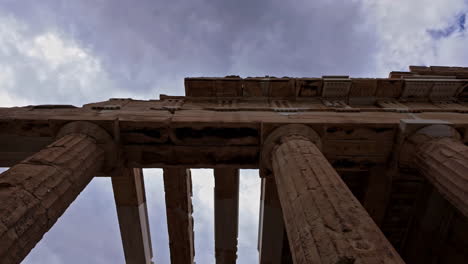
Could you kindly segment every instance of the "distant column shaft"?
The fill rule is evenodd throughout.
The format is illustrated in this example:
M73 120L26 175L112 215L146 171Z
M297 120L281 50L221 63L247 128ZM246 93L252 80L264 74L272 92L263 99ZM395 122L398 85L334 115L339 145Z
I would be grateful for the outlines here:
M112 177L112 183L117 212L125 258L127 264L151 264L153 255L151 241L147 207L145 192L143 172L141 168L124 168L119 176Z
M279 264L284 263L283 259L284 243L284 235L285 233L281 207L277 192L275 180L272 175L264 175L261 181L261 201L260 212L259 235L258 247L259 255L259 264Z
M164 184L166 203L166 209L170 248L171 264L190 264L194 263L194 258L195 254L194 247L194 242L193 219L192 214L193 210L192 205L192 186L190 170L182 168L165 168L163 173L164 177Z
M239 194L239 169L233 168L224 168L222 169L214 169L215 185L214 209L215 211L215 256L217 264L235 264L237 257L238 231Z
M381 263L404 263L400 257L370 217L314 143L305 137L291 136L281 137L281 142L277 144L272 153L272 167L277 186L290 246L295 264L321 263L325 264L348 263L372 264Z
M96 173L104 165L104 151L93 138L84 134L75 133L66 135L31 157L12 167L0 175L0 263L4 264L15 263L20 263L41 238L52 226L90 181Z

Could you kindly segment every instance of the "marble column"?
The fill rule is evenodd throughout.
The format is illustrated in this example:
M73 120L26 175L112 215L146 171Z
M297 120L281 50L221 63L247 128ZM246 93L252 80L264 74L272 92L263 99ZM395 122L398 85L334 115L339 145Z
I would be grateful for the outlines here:
M277 129L266 139L262 155L262 163L270 163L276 182L292 256L295 264L318 263L326 264L347 263L404 263L398 254L368 214L321 152L320 148L320 138L312 129L303 125L287 125Z
M17 164L0 175L0 263L6 264L15 263L20 263L43 236L53 225L97 173L112 165L110 156L106 156L106 151L114 147L111 137L106 132L96 125L85 122L68 123L59 133L57 140L39 152Z
M468 217L468 147L461 141L460 136L454 128L446 125L430 125L418 130L404 141L400 157L400 166L407 167L411 167L418 170L432 185L436 190L466 217Z
M219 168L214 170L215 183L214 198L215 230L215 256L217 264L235 264L237 259L238 231L239 193L239 169L233 168Z
M152 257L153 257L146 199L144 183L143 170L140 168L122 168L118 176L112 177L112 183L118 218L122 243L124 251L125 260L127 264L152 264Z
M194 243L193 219L192 215L193 211L192 202L192 186L190 170L185 168L164 168L163 171L166 206L167 221L168 227L170 254L172 264L190 264L194 263L194 258L195 254Z

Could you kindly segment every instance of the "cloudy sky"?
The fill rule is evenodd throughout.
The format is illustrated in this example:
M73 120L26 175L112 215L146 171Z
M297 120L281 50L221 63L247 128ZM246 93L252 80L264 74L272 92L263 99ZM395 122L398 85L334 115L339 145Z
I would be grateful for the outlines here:
M142 99L158 98L160 94L183 95L183 78L187 76L223 76L227 75L256 76L271 75L275 76L318 77L322 75L341 74L357 77L386 77L391 70L406 70L408 65L447 65L468 66L468 39L467 28L468 0L294 0L290 1L270 0L239 0L235 1L207 0L136 1L118 0L83 0L79 1L53 0L0 0L0 107L20 105L55 103L80 105L113 97L130 97ZM123 263L123 254L110 182L107 178L97 178L91 183L26 259L23 263ZM196 248L196 263L214 263L213 228L213 178L211 170L195 170L193 174ZM255 263L258 257L256 250L258 215L258 204L259 182L256 171L241 171L239 263ZM154 251L156 263L169 263L169 255L161 170L145 170L145 176Z

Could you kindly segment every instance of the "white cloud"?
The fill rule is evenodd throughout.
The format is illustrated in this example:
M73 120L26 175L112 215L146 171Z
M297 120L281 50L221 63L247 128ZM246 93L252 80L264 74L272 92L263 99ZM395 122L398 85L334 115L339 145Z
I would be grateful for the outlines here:
M62 65L72 62L79 62L82 60L86 61L85 66L89 67L93 71L98 71L99 67L98 62L79 48L73 45L66 45L62 39L61 39L55 34L48 32L34 38L31 43L27 43L30 47L26 49L25 54L31 57L42 61L45 63L49 64L50 68L55 69Z
M212 169L192 169L191 172L192 176L193 206L194 229L195 241L195 259L196 263L214 263L215 259L214 252L214 178Z
M436 40L428 31L435 30L442 30L451 26L457 26L460 15L468 13L468 2L464 0L425 0L399 1L385 0L381 1L369 0L363 0L365 10L368 17L368 23L373 26L378 37L377 64L376 75L385 76L390 70L407 70L408 65L466 65L468 56L468 36L465 31L457 31L445 37Z
M162 169L144 169L145 191L146 195L149 218L150 232L153 249L153 262L158 263L170 263L170 259L169 242L167 224L167 219L165 201L165 197L163 181L163 173Z
M11 107L21 105L26 105L30 104L29 101L21 98L17 98L13 95L10 94L6 91L4 91L0 90L0 107ZM1 84L1 79L0 82Z
M239 211L239 227L238 250L238 263L255 263L259 260L257 247L259 215L260 197L260 189L261 191L259 174L258 170L241 170L240 184Z
M0 65L0 107L11 107L17 105L24 105L28 104L28 100L18 98L14 95L9 93L8 91L13 89L15 82L14 78L15 78L13 71L11 67L7 67L4 65Z
M0 19L0 97L0 106L7 106L29 104L42 104L46 103L57 104L75 104L79 105L98 100L105 100L111 97L131 97L132 90L124 91L118 88L103 68L98 58L74 41L58 31L51 29L40 32L31 33L27 25L11 16L1 14Z

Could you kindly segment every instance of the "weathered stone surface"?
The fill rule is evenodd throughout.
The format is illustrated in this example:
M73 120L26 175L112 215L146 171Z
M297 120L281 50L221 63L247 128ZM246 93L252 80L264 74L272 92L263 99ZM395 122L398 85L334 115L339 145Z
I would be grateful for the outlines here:
M239 199L239 169L224 168L226 169L214 169L215 185L214 209L215 211L215 256L217 264L235 264L237 257L238 231Z
M465 249L468 248L468 237L465 235L468 234L468 219L461 214L455 213L450 221L450 225L447 231L446 239L442 245L439 251L441 255L437 257L441 264L464 264L468 258L468 251Z
M422 198L419 202L415 216L412 225L411 232L407 235L406 244L402 251L402 255L408 263L417 264L433 263L433 260L437 259L439 264L441 254L448 237L451 224L454 216L455 210L433 187L426 183L422 196ZM451 264L466 263L466 261L462 262L451 262Z
M124 252L126 263L143 264L151 264L153 255L150 233L143 175L142 169L132 169L124 168L119 176L112 177L112 183L119 222L120 230Z
M401 159L403 164L417 169L441 194L445 198L466 217L468 217L468 146L463 144L457 131L450 127L445 125L432 125L419 130L406 141L402 150L403 153Z
M412 185L420 185L420 180L414 181L408 175L416 171L402 168L385 178L379 168L395 168L395 151L404 135L398 133L400 120L405 119L421 125L435 119L448 123L461 134L461 143L468 144L468 77L466 69L459 67L413 67L410 72L394 72L389 79L358 79L345 76L324 76L320 78L240 78L234 75L223 78L186 78L186 96L160 96L160 100L139 100L113 98L107 101L88 104L80 108L63 105L47 105L7 108L0 108L0 167L11 167L36 153L59 137L77 134L87 134L105 154L98 172L99 176L122 176L114 166L117 161L123 161L118 165L127 168L260 168L272 173L271 154L275 148L268 150L269 167L262 163L261 150L265 150L265 141L270 133L279 127L294 124L313 128L317 140L312 140L332 166L337 170L356 198L363 202L373 218L382 225L382 229L397 249L403 248L407 240L408 228L416 212L413 203L418 195ZM57 201L74 200L76 189L81 191L81 180L73 178L89 165L79 165L81 156L75 161L63 160L61 155L51 155L47 163L19 164L16 170L40 176L25 180L17 177L21 184L16 186L8 181L0 185L0 214L0 251L23 241L13 254L20 255L28 251L29 241L38 241L53 218L61 214L68 204ZM191 218L189 183L183 179L181 183L168 178L168 219L177 219L169 223L173 261L193 261L193 224ZM466 170L458 154L451 155L453 148L438 150L438 144L450 144L441 142L427 147L429 153L423 157L419 151L408 151L413 169L418 164L429 170L423 163L434 158L443 164L427 174L449 166L451 171L446 173L449 180L435 178L441 193L445 190L447 199L460 204L465 198L464 180L457 177ZM287 238L282 220L274 215L281 215L280 204L268 206L272 192L266 191L262 196L262 219L260 251L262 263L269 260L288 264L289 244L280 242ZM135 192L131 182L118 184L116 200L123 235L144 243L146 207L142 205L142 192ZM463 254L453 257L457 248L445 246L430 261L441 260L442 255L452 256L442 259L451 264L463 259ZM324 251L329 244L352 245L340 237L350 234L333 233L325 227L326 234L336 234L317 248ZM318 204L325 208L338 204L338 212L346 209L350 202L342 203L343 197L332 192L328 202ZM333 183L319 188L319 195L332 188L336 182L334 176L322 179L315 173L315 179L329 180ZM222 241L233 241L234 225L230 225ZM312 205L301 206L294 200L288 212L297 212ZM323 218L311 219L314 225L322 220L331 221L332 216L325 214ZM49 166L56 161L71 167L64 170L61 166ZM116 140L121 146L120 150L107 142ZM277 248L267 259L264 255L270 248ZM304 171L324 168L315 166L305 167ZM317 190L302 190L306 197ZM299 170L289 170L288 175L298 174ZM310 178L299 178L299 182L308 182ZM465 244L454 242L464 250ZM235 256L229 250L230 262ZM89 127L87 122L95 123L95 127ZM353 261L345 257L342 261L349 262ZM456 170L455 176L447 174ZM17 230L7 225L17 225ZM139 256L147 256L148 250Z
M166 209L169 237L169 243L171 259L171 263L176 264L185 264L194 262L194 243L193 220L192 214L193 210L192 205L192 187L190 170L188 169L174 168L164 168L164 184L166 203Z
M370 171L369 176L367 180L367 189L363 203L363 205L376 224L380 227L384 219L388 201L390 200L390 196L392 187L392 177L398 173L390 170L384 166L377 166Z
M9 169L0 175L0 240L3 244L0 248L0 262L5 264L12 263L18 263L23 259L42 237L52 226L89 182L97 171L102 167L104 160L104 150L97 145L95 139L84 134L68 134L34 155Z
M442 138L427 142L419 147L419 151L415 153L417 166L421 172L435 187L440 193L468 218L468 147L461 143L459 140L450 138Z
M450 103L444 104L444 108L434 105L430 112L412 113L417 110L407 106L412 112L400 113L398 109L391 106L383 108L376 106L367 112L343 113L324 106L321 101L288 101L295 109L307 109L289 114L256 108L262 104L267 105L268 100L238 102L239 107L245 105L245 110L233 111L223 111L201 110L204 101L191 100L192 107L183 108L171 115L162 110L151 110L149 104L158 104L158 101L139 101L135 100L118 110L108 110L108 112L96 112L85 108L46 110L31 110L27 108L0 109L0 133L11 136L0 136L0 166L11 166L38 150L37 146L46 143L55 134L55 130L64 124L73 120L91 121L103 127L116 138L120 137L126 167L136 167L148 168L178 166L197 168L218 167L259 168L258 157L262 138L258 136L265 134L264 127L295 123L311 125L318 131L324 131L324 154L328 159L330 154L335 159L363 159L368 162L385 161L393 142L394 133L387 133L388 129L396 131L401 119L438 119L450 121L459 129L468 129L468 115L456 112L461 107L468 108L460 104ZM351 131L345 141L358 133L352 133L352 125L356 132L360 129L374 131L375 136L355 138L357 142L350 142L351 148L342 146L350 151L341 153L347 157L335 157L341 154L334 151L329 154L327 150L335 150L336 142L328 142L327 137L329 127L339 131ZM371 149L372 153L365 155L365 149L360 149L359 154L350 150L359 150L359 145L368 148L374 146L379 153ZM18 146L17 150L11 146Z
M316 145L307 137L293 135L281 137L279 141L271 154L273 172L276 181L284 219L294 263L298 264L303 263L404 263L373 221L325 158Z

